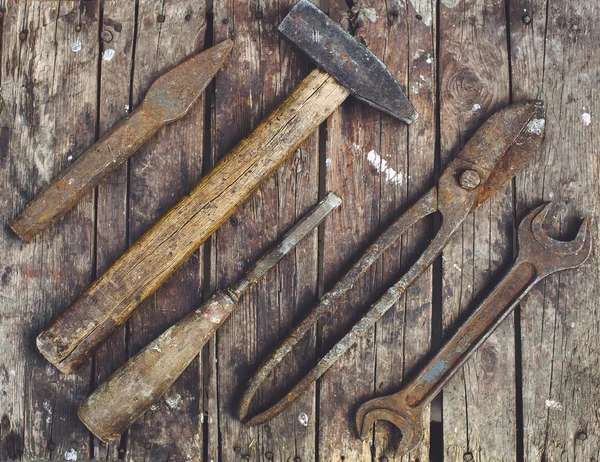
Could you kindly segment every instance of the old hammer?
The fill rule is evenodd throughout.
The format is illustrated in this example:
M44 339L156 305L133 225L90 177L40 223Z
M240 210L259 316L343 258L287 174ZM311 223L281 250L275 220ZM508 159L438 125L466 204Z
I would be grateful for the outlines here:
M266 118L249 137L241 141L199 184L148 231L47 329L38 336L37 345L42 354L63 373L71 373L84 362L97 347L104 342L115 328L125 322L141 302L158 288L257 188L351 93L371 105L407 123L415 121L417 114L391 73L377 57L308 1L300 0L280 25L280 31L307 53L323 70L314 70L273 113Z

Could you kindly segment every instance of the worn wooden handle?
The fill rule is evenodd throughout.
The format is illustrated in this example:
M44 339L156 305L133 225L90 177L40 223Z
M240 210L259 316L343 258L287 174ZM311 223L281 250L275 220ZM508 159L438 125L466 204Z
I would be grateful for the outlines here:
M95 391L78 409L79 417L89 430L105 442L111 441L117 438L162 396L187 367L233 310L235 303L229 295L219 292L199 309L189 315L167 330L126 363Z
M66 311L45 331L38 336L37 343L39 351L62 372L70 373L80 366L99 345L104 342L115 328L125 322L142 300L155 291L249 196L348 96L350 92L322 70L314 70L299 86L249 137L241 142L184 198L160 220L105 273Z
M119 123L111 132L101 139L69 166L32 201L16 219L9 224L16 234L26 242L30 242L34 236L54 223L68 211L86 194L90 191L109 173L114 170L141 147L157 130L162 124L154 119L145 109L143 104Z

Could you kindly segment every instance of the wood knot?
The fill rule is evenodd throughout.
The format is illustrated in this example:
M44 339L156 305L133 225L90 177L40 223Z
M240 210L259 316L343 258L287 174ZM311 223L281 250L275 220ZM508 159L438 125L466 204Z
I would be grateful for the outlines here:
M448 84L448 89L450 93L456 97L458 101L464 102L470 104L474 102L481 102L486 91L484 83L477 73L465 68L461 68L450 76Z

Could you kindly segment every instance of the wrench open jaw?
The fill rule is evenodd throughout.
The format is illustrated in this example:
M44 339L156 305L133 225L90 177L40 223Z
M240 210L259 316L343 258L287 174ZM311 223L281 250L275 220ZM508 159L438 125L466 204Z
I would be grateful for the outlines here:
M530 212L519 225L518 236L519 254L514 264L501 281L481 303L443 347L405 387L395 394L370 400L359 406L356 417L356 425L361 439L366 439L376 420L385 420L396 426L403 433L398 449L398 456L404 455L417 446L423 438L423 410L482 343L486 340L537 282L553 273L577 267L584 263L591 251L591 238L588 220L584 219L576 236L572 241L560 241L552 238L543 231L543 223L552 208L550 203L545 203Z

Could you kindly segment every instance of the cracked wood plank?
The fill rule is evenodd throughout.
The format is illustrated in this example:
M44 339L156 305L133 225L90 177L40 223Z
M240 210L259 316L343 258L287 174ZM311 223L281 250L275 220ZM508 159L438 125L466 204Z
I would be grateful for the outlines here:
M0 460L63 460L67 457L90 458L89 433L77 422L76 407L90 388L90 369L87 365L76 375L64 376L46 362L35 349L34 337L92 281L94 213L93 195L88 195L52 229L39 236L30 244L23 244L9 229L7 223L21 212L26 204L70 162L93 144L96 126L97 36L98 1L31 2L1 1L0 8L5 11L2 23L0 131L0 175L2 182L0 201L2 228L0 239L2 302L0 306L0 408L2 423L0 430Z
M326 186L343 197L344 203L339 213L332 217L325 234L323 272L326 290L389 223L432 184L435 147L427 138L435 139L433 43L432 31L419 22L413 9L402 2L359 1L342 21L382 59L405 89L423 116L409 129L403 124L359 102L350 100L337 111L327 124L326 171ZM321 460L384 460L396 460L395 446L401 437L397 430L384 423L377 423L373 440L363 443L358 440L354 423L354 411L366 399L396 391L417 361L429 347L431 307L431 270L428 270L376 327L347 352L320 380L319 456ZM337 305L334 313L321 322L322 339L321 351L326 352L333 344L411 263L428 239L428 222L410 231L401 242L390 249ZM405 460L428 460L428 430L423 446ZM406 90L407 82L420 86L420 95ZM415 34L415 41L409 44L409 31Z
M112 39L108 42L100 41L101 46L99 102L99 137L103 136L130 112L130 88L133 59L135 20L135 7L133 3L116 0L105 0L103 6L103 15L101 19L101 30L110 32ZM100 275L109 268L128 247L127 230L127 209L128 163L126 162L99 184L97 190L96 251L96 275ZM126 329L120 329L99 348L95 356L93 378L94 389L103 382L122 364L127 360ZM94 455L98 460L118 460L120 443L107 444L94 437Z
M600 329L598 306L598 218L599 210L598 155L599 137L597 128L600 105L597 89L600 78L599 32L597 26L600 16L597 6L585 1L555 2L519 0L511 3L510 15L513 86L515 98L542 98L547 106L546 139L534 165L520 174L516 182L518 216L522 217L533 207L544 201L555 201L557 207L548 221L548 229L553 236L571 240L580 224L580 217L585 216L591 220L594 251L582 267L552 276L537 286L521 304L520 325L522 344L523 461L595 461L600 459L600 397L598 393L600 348L597 339ZM527 14L533 19L529 25L524 25L522 17Z
M474 132L491 114L509 102L509 74L505 3L487 0L475 2L461 1L445 2L440 7L440 133L442 169L451 161ZM443 390L443 417L444 461L463 461L466 453L470 453L475 461L516 461L516 388L514 346L514 315L511 315L479 349ZM462 228L444 250L442 264L442 309L444 338L452 334L463 319L489 290L512 260L513 216L512 193L510 183L464 221Z
M258 428L248 428L242 425L235 415L241 391L260 362L315 303L317 295L317 232L306 239L255 287L242 297L230 320L219 330L210 348L209 390L208 397L209 460L238 460L246 455L256 460L290 461L299 456L303 462L315 460L315 405L314 391L305 395L274 420ZM296 1L236 2L215 3L214 27L216 43L230 36L236 43L230 60L216 79L213 158L215 163L291 93L310 69L307 59L278 33L277 26ZM316 134L309 137L220 229L212 239L211 268L211 291L219 290L231 283L317 201L319 176L318 138ZM253 405L263 408L291 386L290 375L314 359L314 336L308 336L263 385Z
M162 129L130 160L129 231L129 245L133 243L176 203L195 186L202 176L204 132L204 94L185 117L179 121ZM139 2L133 74L132 100L135 107L141 101L152 82L165 72L204 48L206 17L204 1L170 0L159 2L144 0ZM127 460L160 460L181 461L196 460L202 457L202 436L200 430L200 366L196 358L163 398L131 427L127 440ZM200 248L135 312L129 322L129 353L133 355L175 322L201 304L202 284L202 248Z

